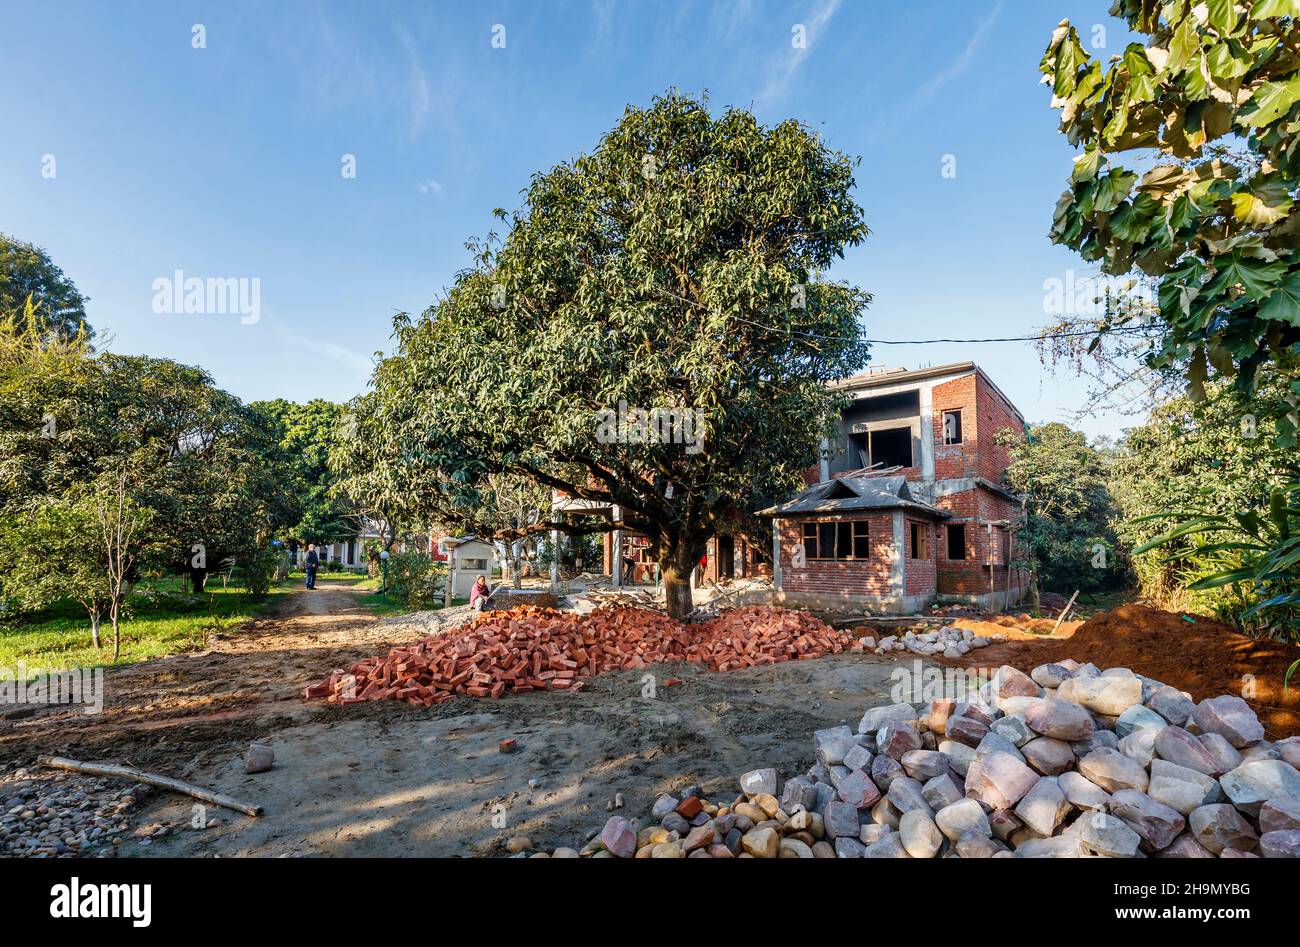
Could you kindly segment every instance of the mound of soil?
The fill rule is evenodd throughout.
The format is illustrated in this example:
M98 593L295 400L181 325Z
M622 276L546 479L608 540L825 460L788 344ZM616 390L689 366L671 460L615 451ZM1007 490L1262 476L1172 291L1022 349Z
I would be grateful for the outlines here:
M1240 695L1253 705L1271 740L1300 733L1300 670L1286 691L1283 684L1287 669L1300 658L1300 647L1270 639L1254 639L1241 634L1229 626L1201 616L1188 616L1131 604L1094 616L1069 635L1037 640L1022 638L981 649L950 663L968 665L1010 664L1028 670L1040 664L1070 658L1102 667L1125 667L1189 692L1195 701L1224 694Z
M1071 635L1083 625L1083 620L1062 621L1058 630L1055 618L1034 618L1027 614L1001 614L999 615L987 615L980 618L961 618L953 623L954 627L965 630L970 630L978 636L989 637L1000 634L1015 640L1033 640L1049 636L1059 639Z

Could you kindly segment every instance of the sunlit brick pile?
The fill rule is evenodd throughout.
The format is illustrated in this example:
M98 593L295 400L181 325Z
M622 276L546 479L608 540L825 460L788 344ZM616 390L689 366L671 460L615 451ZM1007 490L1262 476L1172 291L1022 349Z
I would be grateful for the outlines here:
M685 661L703 664L713 671L727 671L848 651L859 647L854 636L836 630L807 613L766 606L740 608L704 623L687 626L653 610L625 607L602 609L583 615L523 605L508 611L489 613L457 631L420 640L331 673L327 680L304 689L303 696L343 704L374 700L403 700L414 705L431 706L459 695L499 698L509 693L580 688L585 680L605 671L642 668L660 662Z

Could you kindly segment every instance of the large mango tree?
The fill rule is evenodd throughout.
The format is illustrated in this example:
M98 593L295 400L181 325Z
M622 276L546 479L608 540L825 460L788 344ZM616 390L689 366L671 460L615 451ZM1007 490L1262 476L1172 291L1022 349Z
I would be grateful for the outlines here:
M507 473L620 512L608 525L646 534L662 573L670 613L681 618L692 608L689 578L711 534L765 497L788 492L816 459L816 448L836 414L826 382L861 368L867 357L858 320L870 298L862 290L825 279L830 264L867 235L862 210L853 198L855 163L794 120L763 128L747 110L730 109L714 117L703 101L672 94L644 109L631 107L591 153L534 176L519 210L496 212L506 231L479 244L474 261L421 317L397 319L398 352L375 375L377 402L388 406L383 443L392 446L377 462L401 473L390 481L433 495L488 489L488 476ZM547 516L530 528L565 527Z

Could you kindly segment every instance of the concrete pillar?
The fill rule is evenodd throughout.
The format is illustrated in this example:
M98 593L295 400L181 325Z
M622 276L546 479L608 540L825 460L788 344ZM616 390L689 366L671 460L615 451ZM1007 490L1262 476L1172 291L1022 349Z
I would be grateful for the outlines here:
M780 591L782 587L781 553L780 542L780 527L779 520L774 518L772 525L773 532L772 545L773 575L773 582L775 590Z
M444 601L445 607L451 607L453 603L456 574L457 548L453 546L448 549L448 567Z
M550 585L552 593L557 593L559 589L559 534L557 530L551 530L552 556L552 561L550 565Z
M830 480L830 443L828 439L822 438L819 445L819 482L824 483Z
M893 549L892 553L893 559L891 563L893 584L901 604L907 595L906 582L906 523L903 511L895 511L892 515Z
M623 572L623 533L622 529L615 529L612 535L612 547L613 559L612 582L614 588L622 588ZM622 519L621 507L613 506L612 511L613 520L618 521Z
M923 385L919 391L920 401L919 431L922 475L923 480L932 481L935 475L933 400L933 391L931 385ZM926 502L933 502L930 497Z

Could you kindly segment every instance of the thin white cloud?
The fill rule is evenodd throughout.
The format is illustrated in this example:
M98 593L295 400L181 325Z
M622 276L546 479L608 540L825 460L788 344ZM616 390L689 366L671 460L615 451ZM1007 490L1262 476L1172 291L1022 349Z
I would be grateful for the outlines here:
M748 25L754 12L754 0L733 0L729 5L719 2L711 4L711 33L729 41L734 40ZM686 17L691 10L689 4L683 3L679 8L675 17L679 27Z
M945 68L925 82L917 91L913 98L913 106L921 106L928 102L947 84L960 76L970 65L976 53L983 44L1005 5L1005 0L998 0L991 12L979 22L966 44L956 58Z
M418 183L417 188L421 194L438 194L442 193L443 189L442 185L437 181L433 179L428 179Z
M614 0L591 0L592 35L588 47L588 51L603 50L611 45L614 33Z
M286 344L368 373L373 369L373 359L338 344L305 335L281 325L275 325L274 330L275 335Z
M774 64L770 67L768 80L756 100L756 106L761 108L778 104L786 97L789 86L820 35L841 5L841 0L819 0L801 23L804 28L804 43L798 48L787 38L791 48Z
M410 88L411 110L410 117L411 121L410 134L413 139L423 127L432 106L432 100L429 81L419 59L419 51L413 36L403 28L399 33L399 37L408 55L408 81Z

